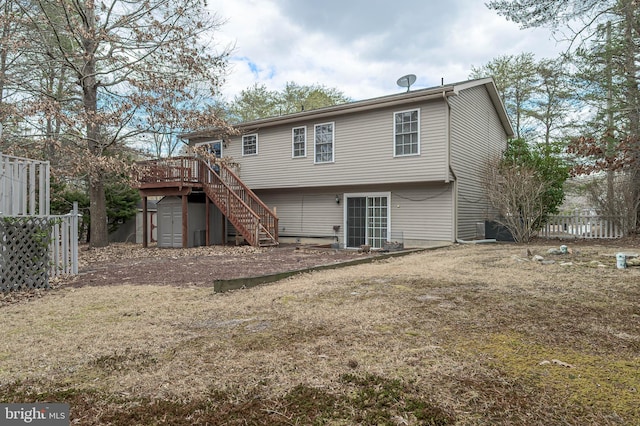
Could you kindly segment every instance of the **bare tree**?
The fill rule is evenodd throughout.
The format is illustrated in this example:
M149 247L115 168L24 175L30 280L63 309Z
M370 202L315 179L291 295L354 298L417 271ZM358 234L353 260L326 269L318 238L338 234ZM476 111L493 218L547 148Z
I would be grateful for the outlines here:
M66 103L77 104L77 108L66 108L64 114L68 130L66 136L76 142L69 154L73 157L76 168L88 177L91 219L91 246L103 246L108 244L104 181L105 174L121 167L117 155L122 144L134 140L150 128L149 115L140 112L144 109L159 104L162 99L153 93L172 93L173 99L189 99L191 87L197 84L214 94L226 64L227 51L216 52L213 46L205 44L205 40L212 40L214 30L221 24L217 18L206 11L205 2L200 0L154 0L139 2L112 0L107 2L90 0L67 1L61 0L32 0L32 7L23 6L22 13L29 18L29 24L39 36L39 49L44 50L44 56L65 70L76 81L77 95L66 99ZM189 125L222 125L217 117L196 111L186 119L184 126L187 131ZM183 104L165 103L161 105L167 116L175 116L174 112Z
M635 228L636 224L635 212L640 208L640 198L634 190L634 184L632 176L628 173L621 172L617 173L609 173L605 176L599 176L589 182L586 186L587 194L591 202L596 208L600 215L607 216L609 220L615 223L627 233L630 230Z
M582 98L591 99L600 111L583 133L585 138L605 141L605 155L610 157L616 141L625 141L627 152L623 154L632 160L624 170L624 174L631 177L632 184L629 189L635 194L633 198L640 198L640 8L637 0L492 0L487 3L488 7L525 28L544 26L552 28L557 36L566 36L571 42L571 49L583 60L577 67L584 86L576 89ZM608 192L613 203L612 191L614 175L610 173ZM640 223L640 210L636 210L636 223Z
M533 147L523 140L516 139L510 141L501 158L491 159L488 164L484 183L490 204L500 213L496 221L504 225L518 242L528 242L537 232L546 221L548 215L557 213L559 205L563 202L564 196L563 184L569 176L569 168L560 154L559 148L543 143Z
M173 155L183 147L185 142L180 138L180 134L190 129L197 129L199 120L203 117L225 117L226 113L221 101L196 85L189 90L187 95L170 90L156 90L146 93L146 96L153 97L154 101L143 105L139 114L143 116L150 130L143 137L145 142L144 149L148 151L156 158L168 157ZM203 123L204 127L209 123Z
M16 127L19 120L17 110L19 87L26 74L26 68L24 62L24 47L28 42L29 38L24 26L25 18L23 12L25 0L0 0L0 151L6 151L11 145L11 129Z
M484 184L490 204L499 211L499 216L493 219L508 229L516 241L526 243L537 234L541 220L546 216L545 203L545 194L547 189L544 181L538 175L535 169L528 167L503 167L500 159L493 159L488 166Z

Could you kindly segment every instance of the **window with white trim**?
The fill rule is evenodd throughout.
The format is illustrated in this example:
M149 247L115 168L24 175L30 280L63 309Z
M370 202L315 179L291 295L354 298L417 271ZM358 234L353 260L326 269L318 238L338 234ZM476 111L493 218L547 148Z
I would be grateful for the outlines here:
M314 138L314 163L325 163L334 161L334 123L326 123L315 125Z
M252 134L250 135L246 135L242 136L242 156L257 155L258 153L258 134Z
M394 113L394 156L399 156L416 155L420 154L419 127L420 129L419 120L420 110L418 109L399 112Z
M297 127L292 129L292 157L297 158L306 157L306 127Z

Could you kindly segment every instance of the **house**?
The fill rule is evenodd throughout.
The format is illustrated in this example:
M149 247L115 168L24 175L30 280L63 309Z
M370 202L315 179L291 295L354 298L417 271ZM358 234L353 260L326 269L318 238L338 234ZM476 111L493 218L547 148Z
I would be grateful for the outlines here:
M193 146L202 145L218 157L233 159L234 169L223 163L214 170L202 161L183 159L170 171L158 171L159 164L150 165L161 181L180 181L180 190L169 194L163 184L154 178L141 188L142 194L182 195L182 211L188 213L188 197L201 190L207 194L205 202L211 200L232 225L219 224L226 236L232 228L252 236L251 244L260 245L259 240L271 236L271 242L333 243L346 248L356 248L366 244L379 249L387 242L402 242L405 246L420 247L435 241L455 242L480 236L477 224L490 217L492 212L484 193L482 181L487 160L501 154L513 132L492 77L440 86L243 123L237 126L240 135L220 135L214 130L197 131L183 136ZM244 200L236 204L257 205L270 213L255 213L253 221L270 224L271 229L254 227L246 232L234 214L246 215L229 207L230 198ZM183 220L182 231L191 232L187 223ZM212 232L207 221L207 234ZM184 247L188 239L183 236Z

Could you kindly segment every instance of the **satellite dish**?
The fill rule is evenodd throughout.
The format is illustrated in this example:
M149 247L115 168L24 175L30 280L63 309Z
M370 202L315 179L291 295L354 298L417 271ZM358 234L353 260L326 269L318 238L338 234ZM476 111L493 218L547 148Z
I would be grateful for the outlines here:
M399 78L397 81L397 85L401 87L407 87L407 92L410 90L410 86L414 83L415 83L417 77L413 74L409 74Z

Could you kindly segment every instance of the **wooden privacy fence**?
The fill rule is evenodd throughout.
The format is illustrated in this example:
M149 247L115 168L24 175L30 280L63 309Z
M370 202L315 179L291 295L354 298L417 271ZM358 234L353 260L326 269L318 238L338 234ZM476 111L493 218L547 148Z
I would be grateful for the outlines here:
M594 239L611 239L623 237L626 233L625 218L622 216L605 216L577 213L579 214L550 216L547 223L539 232L539 236L550 238L571 238Z

